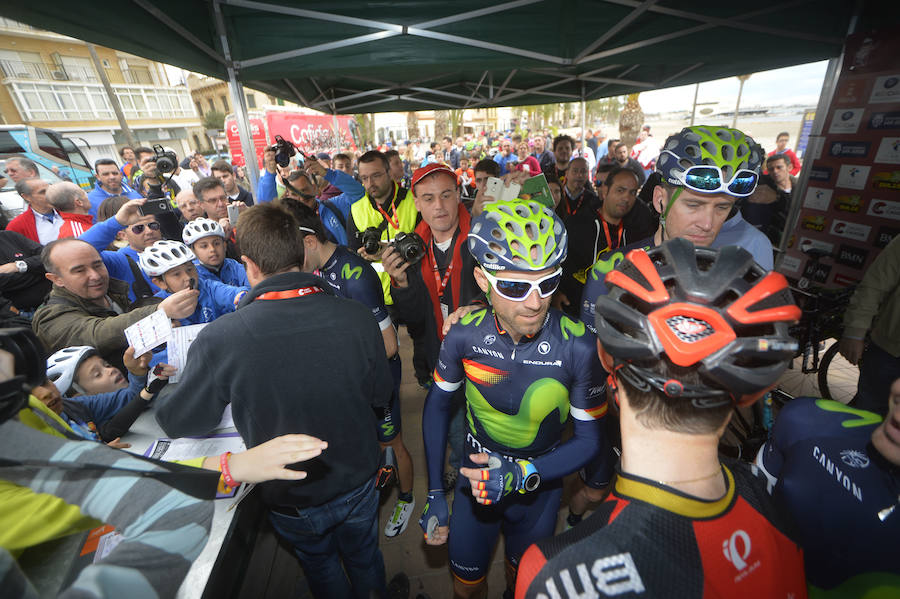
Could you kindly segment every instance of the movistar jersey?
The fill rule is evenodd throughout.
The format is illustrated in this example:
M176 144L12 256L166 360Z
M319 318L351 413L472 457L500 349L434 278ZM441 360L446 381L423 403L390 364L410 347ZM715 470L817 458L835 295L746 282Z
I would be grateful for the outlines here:
M871 444L872 433L881 423L881 417L874 413L850 408L840 403L824 399L800 398L789 402L778 416L770 440L759 453L757 462L774 483L773 498L793 519L804 554L811 597L846 598L900 597L900 504L900 469L886 461Z
M523 337L517 345L501 327L490 309L484 308L468 314L452 327L442 343L432 388L427 397L423 416L425 445L430 488L439 488L441 484L446 433L453 394L464 383L466 388L466 421L472 447L514 458L526 458L533 462L543 481L559 478L578 469L597 453L602 420L607 409L602 383L602 373L592 335L588 334L583 324L572 320L555 310L549 310L541 329L532 337ZM574 437L560 445L562 430L570 414L574 420Z
M648 249L655 247L654 238L650 237L614 250L609 250L601 253L597 260L588 272L581 300L580 318L590 331L596 333L595 322L595 305L597 297L608 294L608 290L605 281L606 275L614 269L624 258L629 251L637 249Z
M586 597L710 599L756 598L779 599L802 599L806 596L802 552L778 527L774 506L766 493L764 481L753 474L747 464L729 462L721 468L728 490L719 500L701 500L654 481L619 472L612 493L591 517L563 534L537 542L526 551L519 563L515 599L580 599Z
M369 308L382 331L393 325L386 309L380 280L377 274L368 261L343 246L337 246L334 252L318 273L330 286L337 295L360 302Z

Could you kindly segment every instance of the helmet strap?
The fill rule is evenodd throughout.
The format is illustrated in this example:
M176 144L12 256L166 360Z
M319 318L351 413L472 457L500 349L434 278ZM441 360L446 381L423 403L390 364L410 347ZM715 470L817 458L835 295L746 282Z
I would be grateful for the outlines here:
M659 220L662 230L661 241L666 241L666 220L670 210L675 201L676 201L684 188L679 186L673 191L671 198L668 199L665 210Z

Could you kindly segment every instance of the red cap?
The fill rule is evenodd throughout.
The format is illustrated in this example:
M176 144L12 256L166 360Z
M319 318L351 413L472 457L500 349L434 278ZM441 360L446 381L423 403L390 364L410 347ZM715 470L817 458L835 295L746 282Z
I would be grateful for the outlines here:
M436 172L443 172L448 174L458 180L458 178L454 170L444 163L433 162L425 166L418 168L413 174L411 181L411 188L413 188L424 178Z

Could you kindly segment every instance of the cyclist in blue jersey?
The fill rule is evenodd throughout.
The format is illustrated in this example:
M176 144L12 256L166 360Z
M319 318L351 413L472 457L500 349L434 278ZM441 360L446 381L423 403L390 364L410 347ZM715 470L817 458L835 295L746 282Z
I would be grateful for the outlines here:
M835 401L800 397L787 404L776 419L771 438L758 454L756 463L767 477L776 503L792 521L804 554L809 596L813 598L855 599L900 596L900 560L894 548L900 536L900 378L890 387L889 412L884 420L876 413L851 408Z
M560 219L549 209L534 201L491 202L473 222L468 237L469 249L478 263L474 272L479 287L490 296L491 307L470 312L451 327L442 344L432 387L424 403L423 428L428 474L428 499L420 520L428 544L437 545L449 541L449 557L457 597L483 597L487 591L485 576L497 537L502 532L505 540L507 591L512 592L519 557L529 544L553 534L562 490L561 480L600 452L606 440L602 434L606 405L602 392L602 374L593 341L583 325L550 308L551 297L558 287L567 248L567 235ZM444 451L454 392L466 385L466 441L461 472L455 488L452 518L443 486ZM574 436L562 442L562 432L570 415L574 421Z
M760 167L764 158L760 146L738 129L693 126L669 137L657 162L657 170L662 176L662 183L653 190L652 204L660 215L658 228L653 237L636 241L618 249L602 253L589 271L581 300L581 321L594 333L595 303L598 297L607 294L605 278L625 257L631 250L654 248L669 239L684 238L698 246L710 247L739 199L750 196L756 187ZM596 478L590 464L581 474L583 482L570 501L567 523L572 527L580 521L589 504L603 499L606 487L604 477Z
M231 258L226 258L226 243L224 231L219 223L211 219L201 217L187 223L182 232L182 238L185 244L192 250L196 257L194 263L201 278L218 281L233 286L250 286L244 265Z
M179 242L167 240L159 240L141 254L139 260L141 270L162 290L155 295L164 298L183 289L198 289L199 293L196 310L189 317L180 319L180 323L184 326L211 322L220 316L235 310L240 300L250 288L230 286L214 280L205 280L200 278L193 263L195 256L185 245Z
M282 198L281 203L297 220L304 235L304 272L315 272L324 279L337 295L358 301L370 309L381 330L394 384L391 401L388 407L375 409L378 422L377 432L379 442L384 450L392 449L397 461L397 477L399 484L399 494L397 502L385 527L384 534L389 537L399 536L406 528L416 503L412 494L414 476L412 459L403 441L401 430L401 410L399 392L401 377L401 363L398 351L397 334L385 305L380 280L368 261L348 249L329 240L322 222L313 210L300 202L289 198Z

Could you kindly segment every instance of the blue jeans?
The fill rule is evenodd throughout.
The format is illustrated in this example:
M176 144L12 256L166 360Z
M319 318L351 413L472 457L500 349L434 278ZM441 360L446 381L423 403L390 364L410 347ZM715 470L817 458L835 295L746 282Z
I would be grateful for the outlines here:
M368 599L372 596L382 597L386 585L383 557L378 545L378 495L374 487L374 480L368 480L362 485L319 506L297 510L297 515L288 515L278 512L270 512L270 520L277 533L291 544L301 563L313 596L317 598L353 599Z

